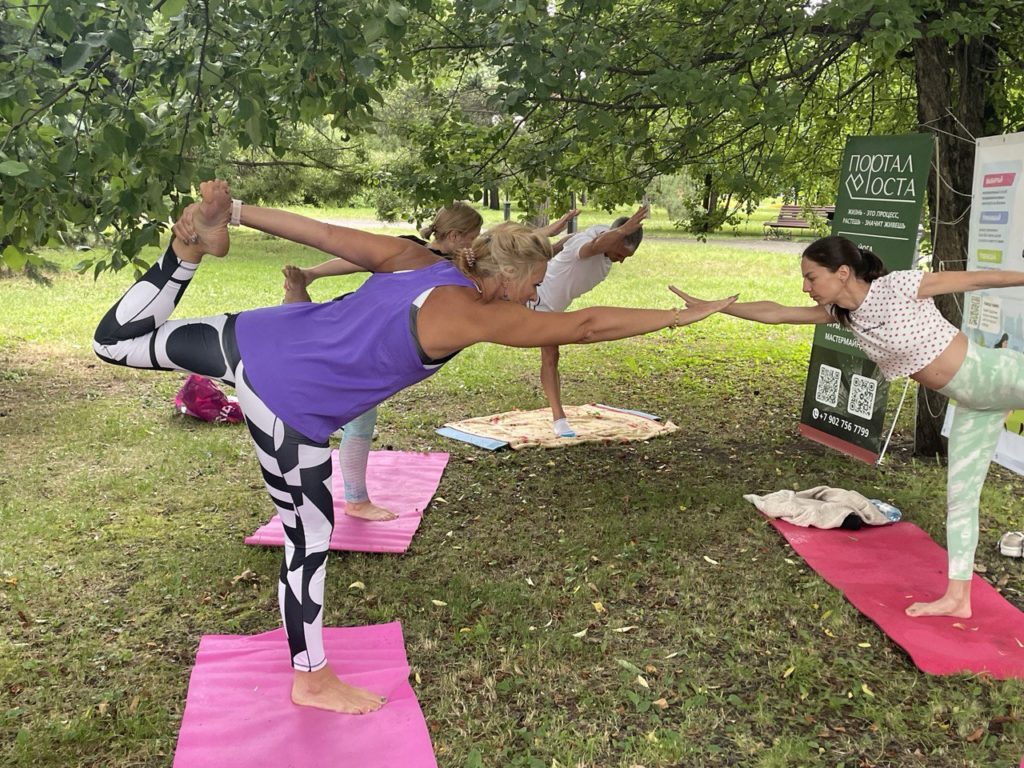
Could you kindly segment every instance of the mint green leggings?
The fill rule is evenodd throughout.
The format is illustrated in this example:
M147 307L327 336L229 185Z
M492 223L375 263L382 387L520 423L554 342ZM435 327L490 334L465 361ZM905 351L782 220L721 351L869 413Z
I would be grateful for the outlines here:
M956 401L948 445L947 528L948 578L955 580L968 580L972 578L975 552L978 540L980 494L1008 411L1024 408L1024 354L1012 350L987 348L969 342L967 355L961 368L940 393Z

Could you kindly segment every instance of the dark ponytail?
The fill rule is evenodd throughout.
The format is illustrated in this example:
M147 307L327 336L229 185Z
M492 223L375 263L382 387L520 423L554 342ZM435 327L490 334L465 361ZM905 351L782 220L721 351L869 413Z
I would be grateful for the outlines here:
M847 266L857 278L869 283L887 274L888 270L880 258L870 249L858 246L842 236L832 235L815 240L803 252L802 257L822 266L834 273L842 266ZM833 304L832 311L838 322L845 327L850 327L850 310Z

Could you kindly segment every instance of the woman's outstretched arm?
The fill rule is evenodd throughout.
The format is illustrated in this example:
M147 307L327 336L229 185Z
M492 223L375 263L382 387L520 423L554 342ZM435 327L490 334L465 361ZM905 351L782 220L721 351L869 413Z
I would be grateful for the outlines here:
M637 309L613 307L593 307L573 312L557 313L532 311L518 304L499 302L482 304L471 299L464 289L455 289L442 299L440 290L436 291L438 302L432 306L433 295L418 314L418 335L425 352L432 357L439 357L480 342L489 342L516 347L539 347L591 343L621 339L696 322L726 307L734 301L735 297L706 302L700 307L665 309Z
M323 277L340 276L366 271L364 268L352 262L340 257L336 257L304 270L308 280L310 282Z
M369 233L359 230L319 221L302 215L276 209L242 204L240 210L240 223L275 236L315 248L352 264L361 269L375 272L414 268L432 263L437 260L428 250L414 243L394 237Z
M970 270L968 271L946 271L924 274L918 292L918 298L923 299L945 294L965 292L982 289L991 289L1024 285L1024 272L1003 270Z
M743 319L768 324L817 324L834 322L835 320L824 306L802 307L791 307L768 301L758 301L756 302L736 302L722 309L722 313ZM670 290L685 301L687 308L697 308L709 302L690 295L673 286L669 286Z

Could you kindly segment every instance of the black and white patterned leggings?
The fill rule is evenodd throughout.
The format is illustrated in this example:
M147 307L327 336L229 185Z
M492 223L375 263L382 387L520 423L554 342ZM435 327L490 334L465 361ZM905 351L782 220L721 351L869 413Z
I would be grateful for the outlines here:
M328 547L334 523L329 443L317 443L290 428L268 408L250 386L235 340L235 316L225 314L193 319L167 320L196 271L196 264L179 261L170 246L159 261L148 270L105 315L95 332L93 349L106 362L136 368L192 372L220 380L235 387L261 466L264 482L285 530L285 546L279 584L279 603L295 670L314 671L326 665L322 633L323 600Z

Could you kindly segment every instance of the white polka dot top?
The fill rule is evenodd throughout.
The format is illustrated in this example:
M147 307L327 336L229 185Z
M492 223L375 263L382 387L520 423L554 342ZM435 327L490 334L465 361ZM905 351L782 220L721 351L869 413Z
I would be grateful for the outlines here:
M862 304L850 313L852 323L850 327L865 355L876 363L886 379L891 380L916 373L935 360L948 346L958 333L958 329L942 316L931 298L919 299L918 292L924 272L915 270L894 271L873 281Z

